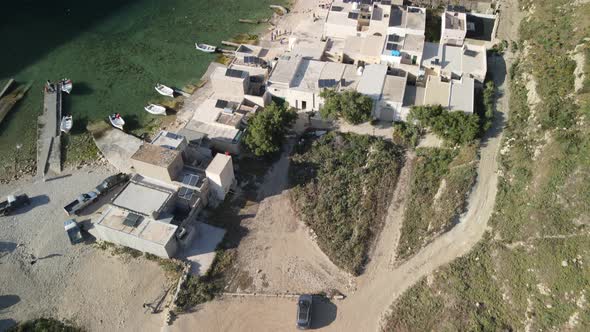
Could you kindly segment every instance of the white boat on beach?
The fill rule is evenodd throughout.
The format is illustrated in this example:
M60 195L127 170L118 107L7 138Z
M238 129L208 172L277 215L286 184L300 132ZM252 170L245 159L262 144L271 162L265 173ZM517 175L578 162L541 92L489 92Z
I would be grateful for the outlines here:
M65 78L60 81L61 85L61 90L69 94L72 90L73 86L72 80L70 79Z
M63 116L61 121L60 128L61 132L68 133L72 129L73 125L73 119L71 115L66 115L68 116Z
M154 104L150 104L144 108L148 113L156 115L165 115L166 113L166 108L163 106Z
M197 50L208 53L214 53L217 49L217 47L212 45L201 43L195 43L195 46Z
M172 97L174 97L174 90L171 88L162 84L158 83L157 83L155 87L156 91L162 95Z
M112 126L118 129L123 130L125 130L123 128L125 124L125 122L118 112L114 114L108 116L109 120Z

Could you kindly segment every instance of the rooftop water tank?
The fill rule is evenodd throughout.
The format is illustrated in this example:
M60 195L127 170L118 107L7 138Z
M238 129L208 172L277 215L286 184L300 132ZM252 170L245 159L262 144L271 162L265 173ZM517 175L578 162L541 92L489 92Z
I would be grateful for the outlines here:
M362 76L364 71L364 67L363 66L359 66L357 69L357 76Z

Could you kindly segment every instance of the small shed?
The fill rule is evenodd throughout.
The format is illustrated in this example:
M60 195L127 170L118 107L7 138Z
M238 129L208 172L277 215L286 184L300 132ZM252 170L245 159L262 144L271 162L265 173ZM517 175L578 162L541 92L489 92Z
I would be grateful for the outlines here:
M213 159L206 169L206 175L210 182L211 193L218 199L222 201L224 200L226 195L229 191L235 179L231 155L217 154Z

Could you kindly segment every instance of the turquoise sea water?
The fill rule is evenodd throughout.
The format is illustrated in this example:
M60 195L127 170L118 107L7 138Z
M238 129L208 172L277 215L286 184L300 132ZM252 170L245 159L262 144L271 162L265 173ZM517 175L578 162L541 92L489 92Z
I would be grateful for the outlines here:
M0 48L0 79L13 77L19 82L33 82L27 95L11 112L0 125L0 172L11 163L16 143L23 143L21 153L26 156L35 156L36 118L42 110L42 85L48 79L71 78L74 83L73 94L65 99L67 110L73 114L78 129L82 130L88 121L101 119L116 111L139 123L144 123L151 117L142 109L148 101L159 98L153 87L156 82L178 87L198 80L215 56L195 51L194 44L196 40L218 45L221 41L243 32L250 32L256 27L237 23L239 18L259 19L272 15L268 5L284 3L284 0L123 0L77 1L65 0L52 2L35 0L20 0L3 4L0 14L0 34L3 44Z

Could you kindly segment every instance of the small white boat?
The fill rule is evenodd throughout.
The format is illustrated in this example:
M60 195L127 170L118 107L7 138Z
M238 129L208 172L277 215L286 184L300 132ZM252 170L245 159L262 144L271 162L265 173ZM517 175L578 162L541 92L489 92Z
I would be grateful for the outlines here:
M217 47L215 46L202 43L195 43L195 46L197 50L208 53L214 53L217 49Z
M165 115L166 113L166 108L163 106L154 104L150 104L144 108L148 113L156 115Z
M174 97L174 90L171 88L162 84L158 83L157 83L155 87L156 91L162 95L172 97Z
M61 85L61 90L69 94L71 93L73 86L71 79L70 79L65 78L60 81Z
M73 119L71 115L67 115L69 116L63 116L61 121L60 128L61 132L67 133L72 129L73 125Z
M125 122L118 112L114 114L110 115L109 116L109 120L112 126L118 129L123 130L125 130L123 128L125 124Z

